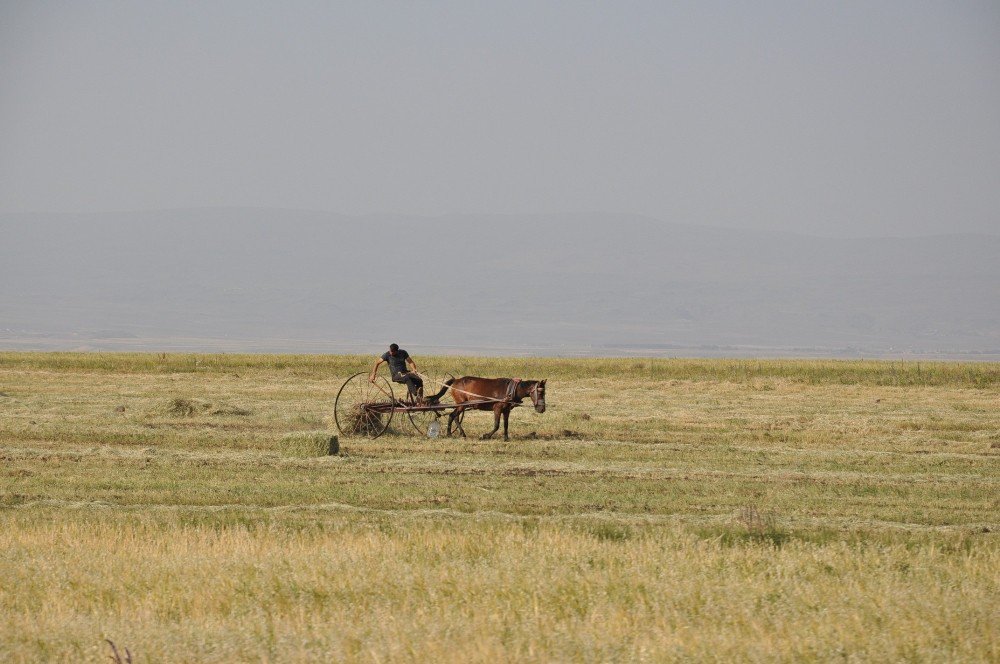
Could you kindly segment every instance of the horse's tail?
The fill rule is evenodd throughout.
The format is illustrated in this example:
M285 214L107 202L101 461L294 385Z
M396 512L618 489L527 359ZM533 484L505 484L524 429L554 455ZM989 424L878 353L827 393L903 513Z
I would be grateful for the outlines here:
M442 398L448 390L451 385L455 382L456 378L450 378L443 383L443 386L437 393L425 398L431 403L435 403L440 400L441 396Z

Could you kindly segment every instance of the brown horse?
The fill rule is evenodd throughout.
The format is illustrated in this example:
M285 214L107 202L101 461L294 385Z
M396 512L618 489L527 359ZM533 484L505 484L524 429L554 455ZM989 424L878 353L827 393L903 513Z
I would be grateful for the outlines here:
M467 376L448 380L438 394L429 398L433 401L439 399L450 389L456 405L448 419L447 435L451 435L453 425L457 424L458 431L465 437L462 421L466 409L494 411L494 430L483 435L483 439L489 439L498 431L502 415L504 427L504 440L509 440L508 431L508 420L511 409L525 398L530 397L537 413L545 412L545 380L538 381L503 378L484 378Z

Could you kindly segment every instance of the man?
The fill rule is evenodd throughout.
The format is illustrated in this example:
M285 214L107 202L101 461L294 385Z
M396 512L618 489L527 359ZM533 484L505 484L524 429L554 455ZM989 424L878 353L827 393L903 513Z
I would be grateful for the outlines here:
M417 370L416 364L406 350L400 349L398 345L394 343L389 346L389 351L383 354L376 362L370 376L370 381L375 382L378 369L382 363L387 362L389 366L392 382L406 384L408 396L413 403L420 403L423 399L423 384L421 378L406 368L408 363L415 373Z

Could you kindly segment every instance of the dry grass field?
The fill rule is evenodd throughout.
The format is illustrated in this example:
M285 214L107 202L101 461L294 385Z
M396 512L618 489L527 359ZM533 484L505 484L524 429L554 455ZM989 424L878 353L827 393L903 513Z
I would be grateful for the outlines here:
M512 440L424 439L403 428L378 440L343 439L337 456L318 456L309 443L333 434L332 401L343 378L372 364L369 357L321 356L0 353L0 662L108 662L108 638L143 662L324 661L1000 661L1000 364L798 361L416 358L427 371L548 379L548 413L518 408L511 417ZM470 435L490 429L492 416L478 412L465 419Z

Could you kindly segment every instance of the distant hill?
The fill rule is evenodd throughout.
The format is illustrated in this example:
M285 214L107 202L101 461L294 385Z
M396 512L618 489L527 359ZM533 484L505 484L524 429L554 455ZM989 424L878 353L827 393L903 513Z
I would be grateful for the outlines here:
M395 216L350 217L318 212L260 209L203 209L80 215L0 214L0 347L114 347L126 340L202 339L258 342L269 349L308 350L311 342L364 346L396 340L407 345L540 352L607 352L751 346L788 352L947 352L1000 353L1000 237L987 235L843 239L698 227L633 216L604 214L532 216L464 215L430 218Z

